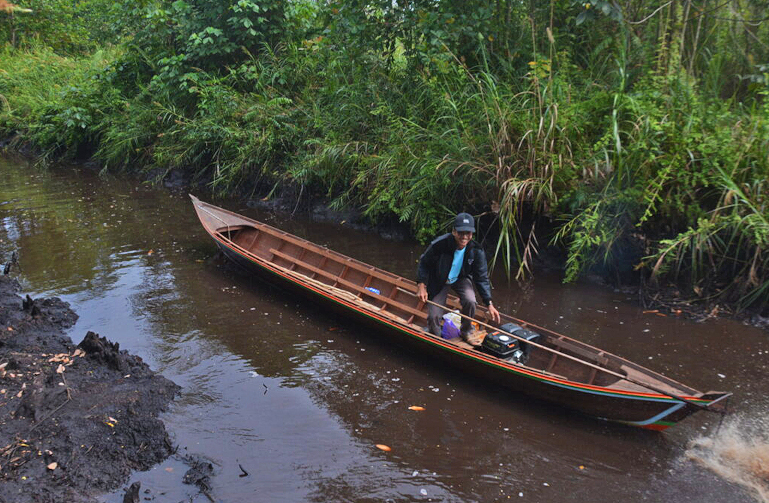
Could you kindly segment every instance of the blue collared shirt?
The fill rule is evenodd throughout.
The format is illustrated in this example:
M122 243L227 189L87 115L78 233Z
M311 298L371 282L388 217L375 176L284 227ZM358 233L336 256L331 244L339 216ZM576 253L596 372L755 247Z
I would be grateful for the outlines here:
M459 250L455 250L451 268L448 276L447 283L452 284L457 280L462 267L463 260L466 248L466 247Z

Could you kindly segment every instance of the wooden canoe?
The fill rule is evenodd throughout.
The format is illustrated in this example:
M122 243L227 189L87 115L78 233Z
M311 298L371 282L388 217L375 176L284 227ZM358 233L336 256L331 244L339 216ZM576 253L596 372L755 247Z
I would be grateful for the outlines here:
M498 357L481 350L480 344L486 333L482 326L491 322L486 309L479 305L475 315L480 324L471 343L434 336L426 330L426 306L417 299L415 282L351 258L262 223L204 202L191 195L196 212L203 226L227 258L270 281L343 313L385 334L397 343L416 346L429 355L442 358L458 368L513 390L598 418L654 430L663 430L700 410L723 412L730 393L720 392L703 393L622 358L573 339L501 313L503 323L511 322L541 334L536 345L531 344L529 359L523 364ZM458 298L450 296L448 306L459 307Z

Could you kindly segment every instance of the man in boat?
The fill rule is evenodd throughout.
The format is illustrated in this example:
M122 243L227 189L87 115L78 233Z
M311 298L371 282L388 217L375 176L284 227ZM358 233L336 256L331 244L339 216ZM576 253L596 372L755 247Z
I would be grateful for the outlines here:
M476 300L473 284L475 285L494 322L500 324L500 316L492 302L485 252L472 238L475 230L473 217L467 213L460 213L456 216L452 232L434 239L420 258L417 273L418 298L423 302L431 301L444 306L450 290L454 290L460 299L462 314L471 318L475 316ZM433 304L428 304L428 325L431 333L440 336L441 332L440 320L445 310ZM460 334L463 340L467 341L473 330L471 321L463 316L461 323Z

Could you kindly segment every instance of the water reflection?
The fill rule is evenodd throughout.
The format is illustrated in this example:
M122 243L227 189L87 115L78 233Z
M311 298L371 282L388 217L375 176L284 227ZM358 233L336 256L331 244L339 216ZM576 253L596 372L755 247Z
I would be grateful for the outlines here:
M56 295L73 304L81 318L70 334L77 341L90 329L120 343L185 388L165 419L181 450L205 455L217 462L214 495L222 501L249 501L258 493L260 501L507 501L513 499L532 501L751 501L752 496L682 457L689 441L717 423L718 417L695 417L662 435L609 425L520 397L389 344L386 340L289 294L248 277L216 255L215 246L200 227L187 197L131 182L100 178L88 171L36 171L15 162L0 161L0 258L20 250L24 287L33 296ZM556 278L540 277L528 290L509 285L497 274L495 300L505 310L645 364L695 387L733 389L737 405L763 392L767 371L760 356L769 350L764 333L727 322L701 324L643 313L626 294L591 285L562 286ZM338 226L259 212L229 200L219 204L405 276L411 276L422 247L414 243L394 242ZM179 483L183 466L173 460L135 478L173 502L188 498L190 489ZM376 443L391 446L390 453L377 450ZM123 501L117 492L103 501ZM410 411L409 405L423 406L425 411ZM250 473L242 478L241 465Z

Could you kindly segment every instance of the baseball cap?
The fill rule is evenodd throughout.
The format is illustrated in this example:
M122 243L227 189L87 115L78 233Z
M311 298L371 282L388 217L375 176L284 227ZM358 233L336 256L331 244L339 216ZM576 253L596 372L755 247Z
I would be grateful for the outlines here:
M475 232L474 220L471 214L465 213L460 213L455 217L454 229L460 232Z

